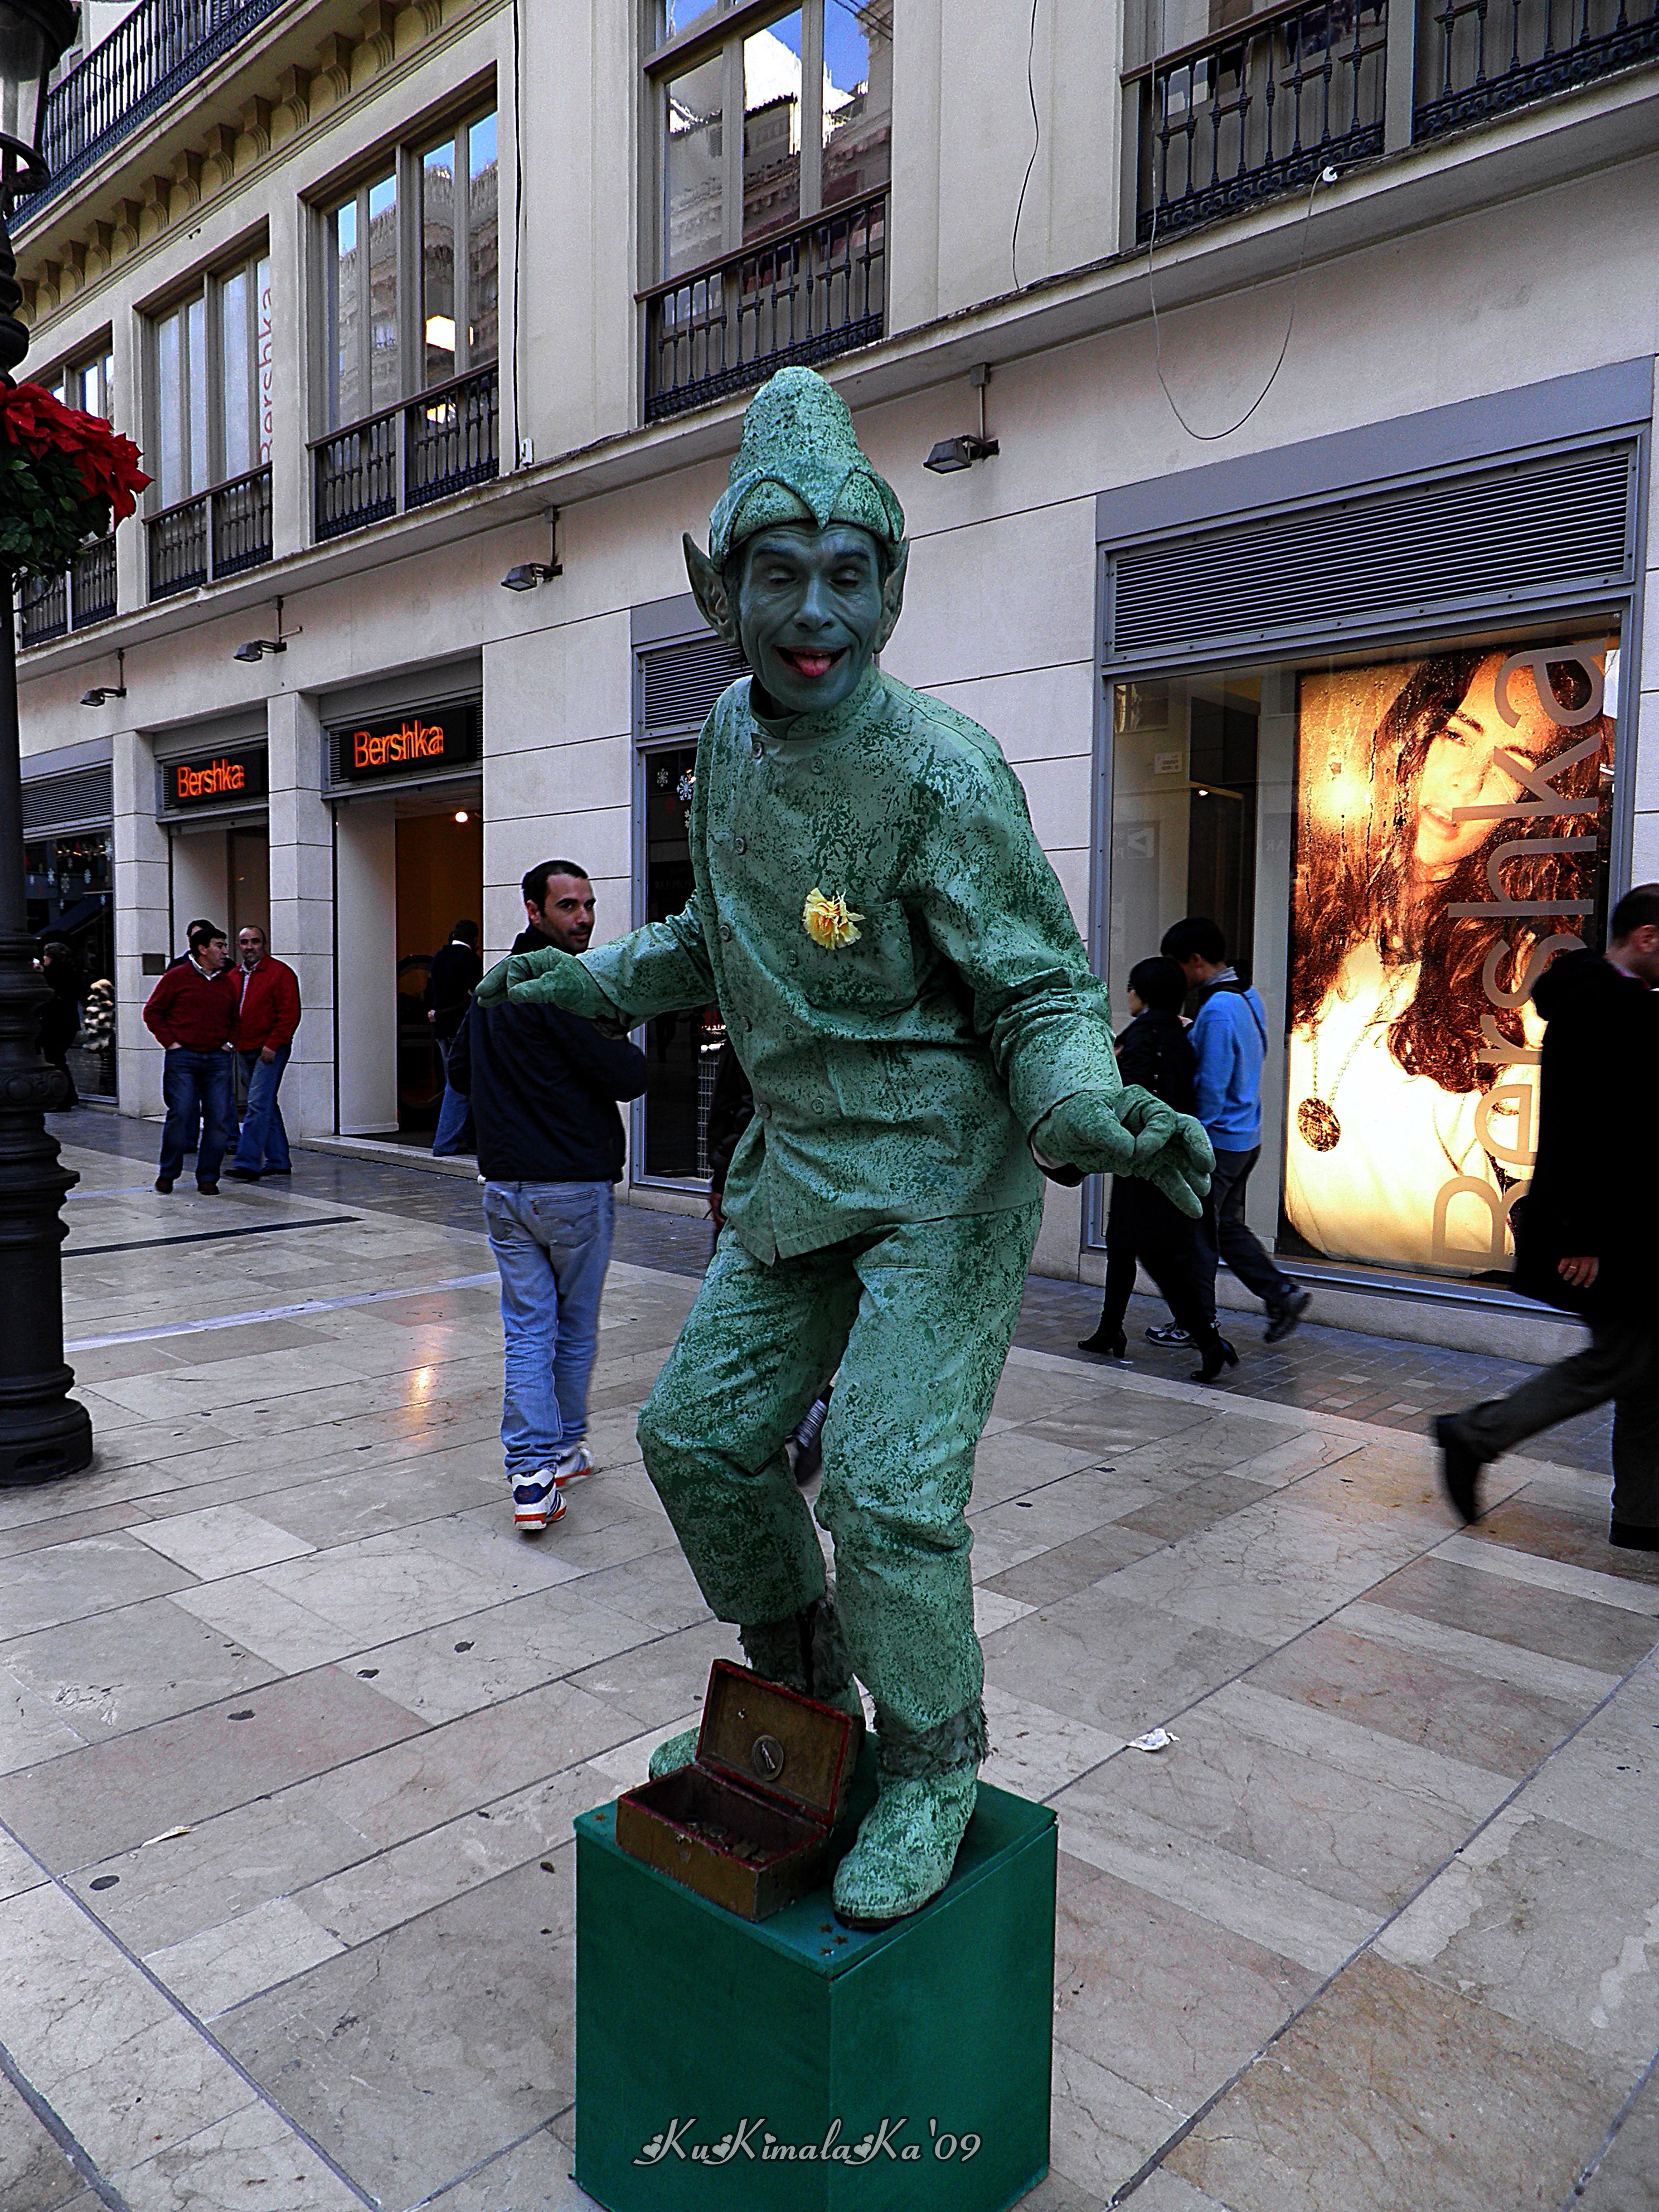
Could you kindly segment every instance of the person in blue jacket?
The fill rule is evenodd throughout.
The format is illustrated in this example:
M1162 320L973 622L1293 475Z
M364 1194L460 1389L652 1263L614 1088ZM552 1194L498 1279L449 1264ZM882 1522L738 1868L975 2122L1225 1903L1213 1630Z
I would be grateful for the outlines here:
M1261 1300L1268 1312L1265 1341L1273 1345L1289 1336L1311 1302L1311 1294L1280 1268L1248 1227L1243 1216L1247 1180L1261 1153L1261 1082L1267 1042L1267 1012L1258 992L1241 980L1228 959L1219 926L1206 917L1188 917L1165 932L1159 951L1181 966L1189 988L1203 993L1203 1001L1188 1035L1197 1061L1195 1109L1216 1152L1216 1165L1197 1242L1208 1264L1210 1301L1212 1307L1214 1273L1220 1259ZM1178 1328L1147 1332L1155 1341L1184 1342L1187 1334Z

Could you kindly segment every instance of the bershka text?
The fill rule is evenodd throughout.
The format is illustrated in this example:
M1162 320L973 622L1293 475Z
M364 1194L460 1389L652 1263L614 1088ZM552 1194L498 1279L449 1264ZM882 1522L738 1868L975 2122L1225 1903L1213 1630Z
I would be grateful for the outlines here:
M187 763L178 763L174 770L176 799L182 800L243 792L246 787L246 771L244 764L221 757L198 768Z
M633 2162L635 2166L657 2166L672 2160L720 2166L741 2158L761 2161L830 2162L859 2168L884 2159L897 2162L922 2162L929 2155L940 2161L969 2162L981 2148L981 2136L970 2131L958 2135L941 2129L937 2119L928 2119L927 2142L915 2133L909 2141L900 2140L911 2124L908 2117L885 2118L855 2141L844 2139L842 2118L833 2118L823 2139L801 2142L782 2141L768 2129L764 2117L743 2119L714 2140L693 2139L698 2123L696 2116L673 2119L645 2143Z
M360 729L351 735L353 766L361 769L443 757L447 734L442 725L427 725L416 719L405 720L398 730L379 733Z

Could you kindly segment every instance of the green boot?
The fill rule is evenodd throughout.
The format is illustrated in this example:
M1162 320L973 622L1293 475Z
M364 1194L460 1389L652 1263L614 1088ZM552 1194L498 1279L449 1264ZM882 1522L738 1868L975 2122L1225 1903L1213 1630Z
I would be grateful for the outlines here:
M944 1890L977 1802L977 1767L988 1750L983 1710L976 1705L938 1727L920 1734L902 1729L887 1716L879 1716L878 1799L860 1826L858 1838L836 1872L832 1899L836 1917L854 1929L879 1929L918 1911Z
M738 1633L748 1663L756 1674L863 1720L863 1706L853 1679L832 1597L827 1595L782 1620L739 1627ZM667 1740L652 1753L648 1773L653 1781L694 1762L699 1731L690 1729Z

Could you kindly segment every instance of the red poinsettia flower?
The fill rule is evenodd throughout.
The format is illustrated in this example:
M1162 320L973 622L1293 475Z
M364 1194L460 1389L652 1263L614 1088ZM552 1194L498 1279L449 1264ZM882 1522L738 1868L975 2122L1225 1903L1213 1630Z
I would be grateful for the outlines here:
M59 451L75 460L88 500L108 500L114 520L128 518L135 511L137 496L152 480L138 468L139 450L131 440L115 433L103 418L66 408L40 386L26 383L0 389L0 436L36 455Z

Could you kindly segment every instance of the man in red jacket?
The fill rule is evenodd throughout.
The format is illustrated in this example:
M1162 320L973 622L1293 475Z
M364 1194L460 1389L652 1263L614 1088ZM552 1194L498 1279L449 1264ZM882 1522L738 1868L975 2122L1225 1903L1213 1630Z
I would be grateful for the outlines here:
M186 957L163 973L143 1012L145 1023L165 1048L163 1092L167 1110L155 1188L170 1194L183 1162L188 1132L199 1116L202 1126L197 1166L198 1188L204 1194L217 1194L219 1166L233 1135L232 1071L229 1041L237 1006L236 986L228 970L226 934L209 922L198 922L190 928Z
M302 1011L297 978L291 968L268 954L264 931L251 926L238 933L240 1002L233 1036L246 1086L246 1104L236 1152L228 1174L235 1180L255 1181L264 1175L286 1176L291 1173L290 1153L276 1094Z

